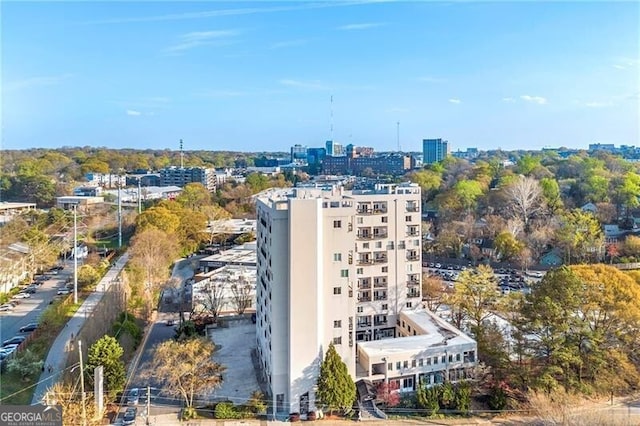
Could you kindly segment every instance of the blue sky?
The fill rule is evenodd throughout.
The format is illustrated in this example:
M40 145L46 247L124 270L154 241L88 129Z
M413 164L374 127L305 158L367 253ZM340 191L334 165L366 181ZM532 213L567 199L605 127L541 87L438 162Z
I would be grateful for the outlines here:
M593 142L640 145L640 29L640 4L636 2L449 2L335 1L244 2L1 2L2 78L2 149L98 145L115 148L178 148L178 139L184 139L186 149L259 151L287 150L294 143L319 147L330 137L339 142L375 147L378 151L397 149L397 121L402 150L420 150L422 138L448 138L454 150L475 147L482 149L535 149L560 146L582 148Z

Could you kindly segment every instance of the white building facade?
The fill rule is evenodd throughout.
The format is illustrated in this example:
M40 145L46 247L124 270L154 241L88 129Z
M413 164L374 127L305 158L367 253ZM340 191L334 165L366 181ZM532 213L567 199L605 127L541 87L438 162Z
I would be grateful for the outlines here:
M265 378L271 390L274 406L279 413L315 411L315 389L321 361L330 343L334 344L353 378L379 379L384 372L379 367L384 357L374 344L403 336L401 314L421 309L421 247L420 188L415 183L393 185L378 185L372 190L344 191L340 188L297 188L265 191L257 197L257 347ZM424 350L419 341L404 348L415 353ZM444 339L423 328L422 333L432 333L428 345ZM363 352L355 348L370 342L371 348ZM415 377L422 373L416 370Z

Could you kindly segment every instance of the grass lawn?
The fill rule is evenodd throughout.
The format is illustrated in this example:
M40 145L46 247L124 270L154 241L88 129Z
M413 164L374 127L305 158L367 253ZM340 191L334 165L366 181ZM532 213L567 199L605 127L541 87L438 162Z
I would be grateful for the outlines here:
M40 319L40 325L33 338L28 342L27 347L36 354L44 361L51 345L58 335L60 331L79 308L87 295L79 294L79 304L73 304L73 296L70 295L66 298L61 298L57 300L44 311ZM30 405L35 387L35 384L39 379L41 371L22 380L19 374L5 370L0 377L0 404L5 405Z

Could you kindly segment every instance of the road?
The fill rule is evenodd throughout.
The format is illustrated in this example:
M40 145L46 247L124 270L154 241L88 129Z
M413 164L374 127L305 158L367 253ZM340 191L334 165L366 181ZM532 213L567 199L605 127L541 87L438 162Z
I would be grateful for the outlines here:
M188 279L192 277L194 272L194 265L197 265L197 259L193 257L189 259L183 259L176 262L173 269L171 280L177 287L166 289L163 293L155 322L148 327L139 352L139 356L130 367L130 375L125 395L133 388L145 389L148 385L152 387L151 412L152 416L163 414L169 412L177 412L176 407L182 407L182 400L171 397L161 392L162 383L157 383L145 377L144 373L145 365L152 360L155 346L174 337L175 333L175 326L167 326L166 320L173 319L176 325L179 323L179 310L183 287ZM144 419L145 405L146 401L140 398L138 412L138 424ZM118 416L121 418L125 410L123 406ZM190 306L190 300L186 303L182 303L183 307Z
M33 322L37 322L40 316L54 298L56 296L57 288L63 286L65 279L71 274L65 271L61 271L56 275L50 275L48 280L38 287L35 294L31 294L31 298L27 299L19 299L20 304L11 312L4 312L0 313L0 342L9 339L19 334L19 328Z

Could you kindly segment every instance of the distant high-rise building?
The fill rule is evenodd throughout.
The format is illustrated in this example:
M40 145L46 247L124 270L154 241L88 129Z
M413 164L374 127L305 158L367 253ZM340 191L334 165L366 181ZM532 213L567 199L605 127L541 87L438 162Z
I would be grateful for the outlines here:
M423 139L423 164L430 164L435 163L441 161L445 158L450 154L450 149L448 141L440 138L436 139Z
M294 163L303 163L307 161L307 152L308 150L306 146L303 146L299 144L297 144L291 147L291 162Z
M343 145L342 145L331 140L326 142L326 155L329 156L344 156L345 154L345 150Z

